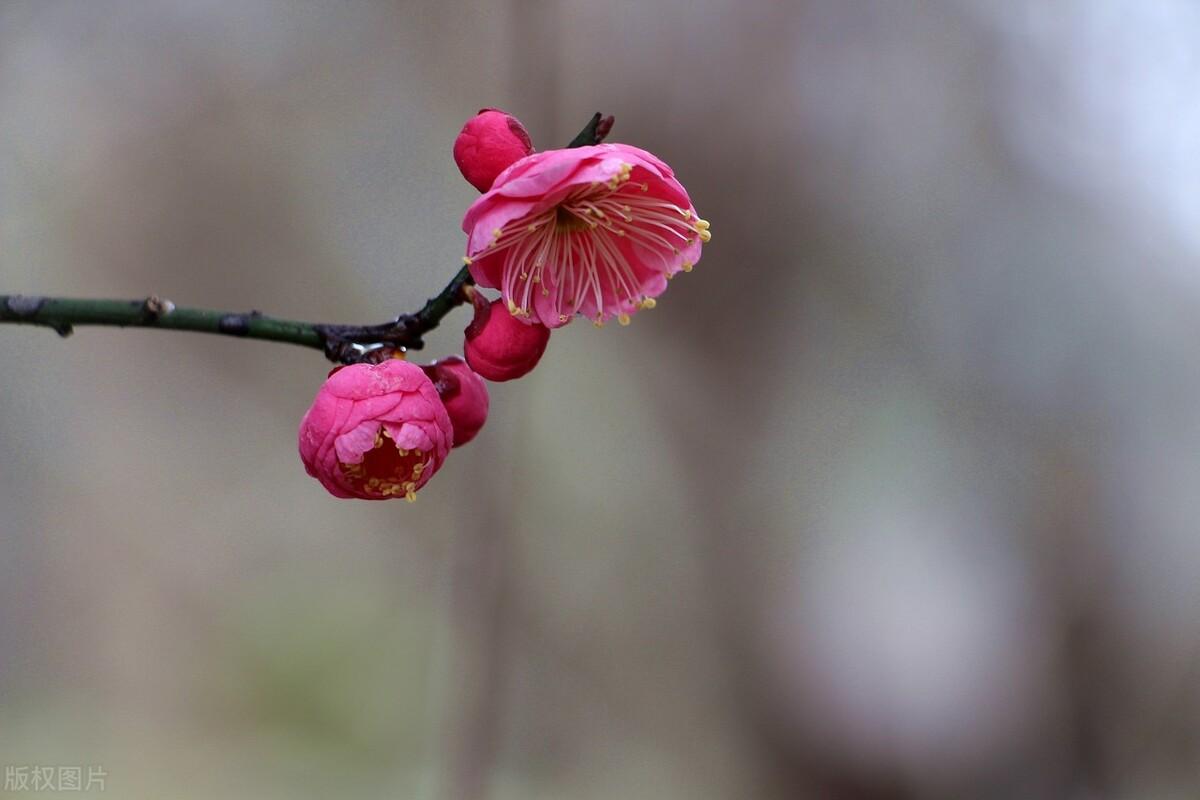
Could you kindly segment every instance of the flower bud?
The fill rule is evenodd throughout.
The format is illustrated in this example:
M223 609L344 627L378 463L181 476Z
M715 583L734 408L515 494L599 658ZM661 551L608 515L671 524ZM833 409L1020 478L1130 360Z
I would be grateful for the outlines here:
M464 177L481 192L486 192L499 174L512 164L533 152L532 142L524 126L514 117L498 109L483 109L474 117L467 121L455 141L453 149L454 158Z
M333 371L320 389L299 428L299 451L306 470L336 497L378 500L400 497L413 501L416 493L442 465L451 447L453 435L452 423L434 385L420 367L396 358L377 364L355 364Z
M545 350L551 331L543 325L522 321L510 314L500 299L489 303L477 291L474 296L475 314L473 321L465 330L464 354L467 362L476 373L489 380L499 382L522 377L535 367Z
M458 447L472 440L485 423L489 408L489 398L485 383L460 357L452 356L421 367L432 382L440 397L450 418L453 428L453 447Z

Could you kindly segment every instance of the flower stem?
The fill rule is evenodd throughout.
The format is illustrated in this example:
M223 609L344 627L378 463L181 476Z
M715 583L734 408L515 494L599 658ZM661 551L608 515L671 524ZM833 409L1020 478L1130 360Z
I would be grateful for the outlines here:
M437 295L431 298L415 313L403 314L389 322L371 325L325 324L274 318L257 311L233 312L176 306L168 300L154 296L131 300L88 299L14 295L0 295L0 323L24 324L48 327L65 337L70 335L76 326L93 325L199 332L294 344L322 350L332 362L349 363L370 359L370 353L381 350L421 349L424 334L435 328L448 313L467 299L463 289L473 282L468 269L464 265ZM597 113L567 147L600 143L612 127L612 118Z

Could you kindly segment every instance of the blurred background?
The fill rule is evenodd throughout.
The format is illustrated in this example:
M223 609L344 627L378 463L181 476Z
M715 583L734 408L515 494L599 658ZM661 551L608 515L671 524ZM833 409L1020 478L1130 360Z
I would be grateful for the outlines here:
M449 157L454 135L479 107L498 106L522 118L540 148L563 146L597 109L617 116L612 139L645 147L671 163L715 233L701 263L627 329L576 324L556 333L541 367L525 380L492 386L492 418L476 441L455 453L414 504L335 501L302 471L295 428L329 367L315 350L197 335L86 328L67 341L42 328L0 328L0 765L103 768L105 796L140 798L832 798L1200 798L1200 5L1084 0L526 2L7 1L0 4L0 292L113 297L161 295L186 304L330 321L376 322L417 307L456 271L465 241L458 222L475 195ZM430 337L423 359L456 353L468 315L460 310Z

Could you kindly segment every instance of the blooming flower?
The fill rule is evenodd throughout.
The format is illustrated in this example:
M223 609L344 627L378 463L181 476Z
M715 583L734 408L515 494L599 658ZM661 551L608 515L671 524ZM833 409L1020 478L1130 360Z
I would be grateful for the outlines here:
M420 367L402 360L391 359L378 364L357 364L334 370L318 392L299 429L299 451L307 471L336 497L378 500L399 497L414 501L416 493L443 463L453 441L452 423L433 384Z
M453 151L455 161L464 177L481 192L486 192L500 173L511 164L533 152L532 142L524 126L514 117L498 109L483 109L474 117L467 121L455 141Z
M488 380L499 382L519 378L531 371L543 355L550 336L550 330L541 324L519 321L508 312L501 300L489 302L476 292L474 296L475 314L472 322L465 330L464 354L472 369Z
M460 357L452 356L422 367L422 369L431 380L449 415L453 428L453 447L464 445L474 438L486 421L489 408L489 398L485 383Z
M624 325L639 308L652 308L674 273L690 270L700 257L702 243L709 241L709 223L699 218L684 188L667 165L646 151L624 144L604 144L535 153L515 162L497 177L489 190L468 209L462 227L469 235L466 262L477 285L499 289L511 313L525 321L559 328L578 312L600 324L615 316Z

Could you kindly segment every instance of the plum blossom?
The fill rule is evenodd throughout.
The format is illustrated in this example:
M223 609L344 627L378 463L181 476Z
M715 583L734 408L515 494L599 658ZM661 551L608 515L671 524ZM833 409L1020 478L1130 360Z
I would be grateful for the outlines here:
M486 379L496 382L508 381L524 376L536 366L546 349L551 331L541 324L519 321L508 312L501 300L489 302L477 292L473 296L475 314L472 322L465 330L464 354L472 369Z
M400 497L413 501L416 493L442 465L453 443L452 423L433 383L420 367L396 358L377 364L357 364L335 369L319 390L299 429L299 451L306 470L336 497L378 500Z
M690 271L701 256L701 245L710 239L708 222L699 218L686 192L668 165L644 150L624 144L601 144L536 153L520 159L497 176L490 189L470 206L462 223L469 240L465 260L478 286L499 289L510 313L521 321L559 328L579 313L600 325L614 317L624 325L638 309L652 308L670 278L681 271Z
M489 108L483 109L474 117L467 121L455 141L453 151L455 161L464 177L481 192L486 192L500 173L511 164L533 152L533 146L528 133L519 120L503 111Z
M489 398L486 385L481 377L475 373L461 357L451 356L421 367L433 383L449 415L453 428L453 447L457 448L471 441L486 422L489 409Z

